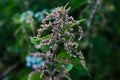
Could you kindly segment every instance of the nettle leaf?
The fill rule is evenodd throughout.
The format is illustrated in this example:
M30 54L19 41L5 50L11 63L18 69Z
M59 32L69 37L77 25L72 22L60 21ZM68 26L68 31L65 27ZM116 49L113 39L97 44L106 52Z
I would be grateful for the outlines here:
M57 59L60 59L58 60L65 58L66 58L70 59L71 57L69 54L64 51L65 52L62 52L57 55Z
M47 39L51 37L51 34L49 34L47 35L36 39L35 41L40 41L44 39Z
M74 58L70 59L71 63L74 64L74 68L79 72L80 72L80 75L83 75L90 76L89 72L85 69L81 63L79 58Z
M58 54L57 59L62 61L61 62L65 65L66 68L66 71L65 72L70 72L71 75L73 75L73 73L71 72L76 71L78 76L82 75L81 76L84 75L90 77L90 75L89 72L84 68L83 65L80 63L80 59L79 58L74 58L69 55L67 52L64 51L64 52L62 52ZM67 63L65 60L67 60L68 61L69 60L69 63ZM76 77L76 75L73 76ZM76 79L76 80L79 80L79 79ZM64 60L65 59L65 60Z
M81 69L80 71L75 65L69 73L70 76L72 80L84 80L81 78L85 77L89 77L87 76L89 75L83 74L85 72Z
M36 41L36 39L34 37L30 37L30 40L32 44L37 45L41 42L40 41Z
M40 44L41 40L47 39L51 37L51 34L48 35L43 37L42 37L35 39L37 38L31 37L30 36L31 43L32 43L36 46ZM49 45L44 45L39 49L43 52L45 52L49 50Z
M31 43L34 43L32 44L36 45L40 44L40 41L44 39L47 39L51 37L51 34L49 34L43 37L37 38L37 39L33 37L30 37Z
M39 49L43 52L45 52L49 50L50 46L49 45L45 45L43 46Z

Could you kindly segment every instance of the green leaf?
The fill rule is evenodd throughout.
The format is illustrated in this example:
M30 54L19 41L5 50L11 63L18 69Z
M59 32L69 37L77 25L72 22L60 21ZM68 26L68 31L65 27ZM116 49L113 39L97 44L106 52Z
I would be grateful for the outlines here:
M64 7L65 10L66 8L69 4L69 1Z
M41 43L39 42L44 39L47 39L51 37L51 34L49 34L49 35L35 39L34 37L30 37L31 43L32 43L36 46Z
M80 23L86 21L88 19L82 19L78 21ZM71 27L75 26L77 24L73 23L72 23Z
M50 46L48 45L44 45L39 49L43 52L45 52L49 50Z
M85 75L89 77L90 77L90 74L89 73L83 66L80 62L80 59L79 58L75 58L71 57L68 53L64 51L65 52L62 52L57 55L57 59L62 61L62 62L66 67L66 71L64 72L71 72L72 69L74 69L78 71L79 73L79 75ZM66 58L71 62L68 64L66 63L61 60ZM76 78L76 80L77 80L77 79ZM78 78L78 80L79 80L79 79Z
M35 39L34 37L30 37L31 43L32 43L36 46L40 44L41 40L47 39L51 37L51 34L49 34L49 35ZM39 49L43 52L44 52L48 51L50 46L48 45L44 45Z
M44 39L47 39L51 37L51 34L49 34L43 37L38 38L34 41L40 41Z
M20 14L16 13L12 18L12 19L15 24L19 24L20 22Z
M34 37L30 37L31 44L32 42L35 46L36 42Z
M89 72L86 70L80 62L80 59L78 58L74 58L70 59L72 63L73 65L74 63L75 68L79 71L80 71L82 75L85 75L90 76Z
M26 80L28 79L28 76L31 71L31 70L27 68L23 68L18 72L16 73L20 75L16 75L16 79L17 78L16 80ZM22 77L21 78L21 76L22 76Z
M59 60L63 58L67 58L70 59L72 57L66 52L64 51L62 52L57 55L57 59L59 59Z
M70 7L72 8L71 11L76 9L77 8L78 8L86 4L87 4L87 0L71 0L70 3Z
M40 80L40 73L34 73L32 76L31 80Z
M74 66L75 65L69 64L65 64L66 69L65 72L67 72L71 71Z
M86 21L88 19L83 19L79 20L79 23L82 22Z

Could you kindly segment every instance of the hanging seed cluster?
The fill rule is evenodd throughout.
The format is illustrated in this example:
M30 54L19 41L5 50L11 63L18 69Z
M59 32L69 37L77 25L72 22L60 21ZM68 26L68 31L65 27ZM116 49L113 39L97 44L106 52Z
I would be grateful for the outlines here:
M47 45L49 46L49 50L43 53L37 53L33 54L33 55L42 57L44 62L43 63L41 66L34 67L35 69L35 70L32 74L37 71L38 72L41 74L40 77L40 78L44 78L46 80L62 80L64 78L68 78L66 79L71 80L68 74L69 73L65 73L65 66L63 65L60 66L62 67L57 68L58 63L60 64L61 62L56 59L56 57L58 54L58 48L60 42L63 46L65 47L63 47L70 56L75 58L78 57L80 58L80 61L82 65L86 68L84 58L81 52L78 48L78 41L81 40L82 36L83 36L83 32L79 23L79 21L75 21L73 17L68 15L68 12L70 9L71 8L65 9L65 7L57 7L52 13L47 15L42 21L41 27L38 31L38 33L36 37L34 38L38 39L42 37L43 37L43 32L47 31L47 30L51 29L51 33L49 37L41 40L39 45L34 46L38 49L39 49L44 46ZM78 30L77 37L76 37L75 31L73 27L73 26L77 27L77 32ZM31 74L30 73L29 80L30 80L31 76Z

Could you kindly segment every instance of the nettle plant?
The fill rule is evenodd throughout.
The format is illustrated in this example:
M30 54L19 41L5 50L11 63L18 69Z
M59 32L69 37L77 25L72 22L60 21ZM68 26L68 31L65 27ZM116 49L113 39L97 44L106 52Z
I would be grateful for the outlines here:
M29 80L31 80L33 74L36 72L40 73L40 80L73 80L78 79L71 75L73 74L77 74L76 75L81 71L86 71L86 67L84 57L79 47L80 46L79 43L83 35L83 33L82 29L80 25L80 21L76 21L73 17L68 15L68 10L69 12L70 8L66 9L66 5L65 7L62 7L64 6L56 8L52 13L49 14L43 19L39 29L38 32L37 36L33 37L31 37L31 41L40 52L36 52L36 53L29 55L31 56L35 59L37 59L33 64L34 71L31 72L29 76ZM78 73L71 72L75 70L73 70L74 68L77 72Z

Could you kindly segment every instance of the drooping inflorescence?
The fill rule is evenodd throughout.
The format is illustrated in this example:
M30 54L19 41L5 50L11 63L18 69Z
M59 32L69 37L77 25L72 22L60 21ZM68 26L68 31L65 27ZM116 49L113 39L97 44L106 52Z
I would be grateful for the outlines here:
M63 46L60 48L63 48L69 56L74 58L78 58L80 59L80 63L82 64L84 68L86 68L84 58L81 52L78 47L79 46L78 41L81 40L82 36L83 36L83 32L79 23L81 22L74 20L74 18L73 17L68 15L68 12L70 9L71 8L65 9L65 7L57 7L52 13L47 15L42 21L41 26L40 24L41 28L38 31L38 33L35 39L40 41L41 42L37 45L34 46L38 49L42 49L40 48L45 47L47 46L48 48L47 50L42 52L33 54L33 56L40 56L42 58L43 62L41 65L42 66L34 66L34 68L36 72L40 72L40 78L47 80L62 80L64 78L68 78L66 79L71 80L68 73L66 72L65 71L66 67L62 63L61 61L57 59L57 55L59 55L59 46ZM49 30L50 30L48 36L44 35L44 32L48 31ZM30 80L31 75L30 73L29 80ZM67 62L71 62L69 60L69 58ZM78 28L73 28L74 26ZM46 38L43 37L46 36ZM59 68L58 66L59 64Z

